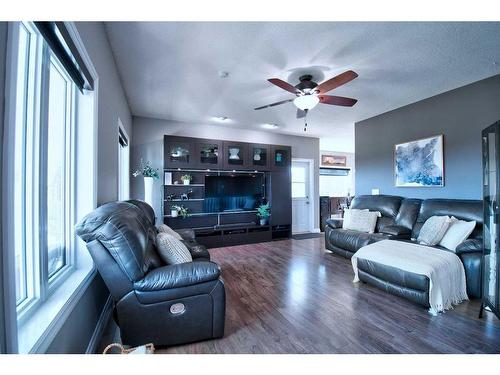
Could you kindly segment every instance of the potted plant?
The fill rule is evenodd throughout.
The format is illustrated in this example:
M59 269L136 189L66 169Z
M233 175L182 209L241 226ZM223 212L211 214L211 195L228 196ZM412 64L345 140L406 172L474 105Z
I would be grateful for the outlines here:
M184 205L180 206L178 211L179 215L183 218L185 218L189 217L188 208L187 209Z
M268 219L270 216L270 208L269 203L265 203L267 204L261 204L257 209L258 212L257 215L260 219L260 225L265 225L268 223Z
M177 205L172 205L171 208L171 217L177 217L178 215L179 210L180 212L181 207Z
M181 180L182 180L184 185L189 185L192 179L192 176L188 174L181 176Z
M145 165L142 158L140 164L140 169L136 170L133 174L134 177L138 177L141 174L144 178L144 201L153 207L153 183L155 179L159 179L159 170L152 167L149 160Z

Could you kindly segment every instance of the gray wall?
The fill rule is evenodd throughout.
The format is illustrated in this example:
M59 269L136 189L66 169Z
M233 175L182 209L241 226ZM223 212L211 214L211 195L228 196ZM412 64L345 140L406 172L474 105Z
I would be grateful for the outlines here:
M238 128L203 124L196 124L138 117L133 117L133 124L131 164L133 169L138 168L141 157L146 161L151 161L154 167L163 169L163 138L165 134L170 135L189 136L203 138L211 138L249 142L288 145L292 147L292 158L314 159L314 176L315 196L319 197L319 138L304 137ZM131 190L132 197L142 199L144 195L143 179L139 178L132 179ZM154 191L155 201L159 203L154 207L158 218L161 218L161 183L157 182ZM314 201L315 215L315 228L319 228L319 198Z
M131 138L132 130L132 119L127 101L116 67L114 59L104 26L103 22L76 22L77 28L99 76L98 137L98 205L118 199L118 118L122 121L125 130Z
M387 194L421 198L449 198L480 199L482 195L481 170L482 166L481 145L481 130L500 119L500 75L492 77L409 105L354 124L355 127L356 194L371 194L371 188L379 188L381 194ZM440 188L399 188L394 186L393 157L394 145L400 143L438 134L444 134L444 154L445 186Z

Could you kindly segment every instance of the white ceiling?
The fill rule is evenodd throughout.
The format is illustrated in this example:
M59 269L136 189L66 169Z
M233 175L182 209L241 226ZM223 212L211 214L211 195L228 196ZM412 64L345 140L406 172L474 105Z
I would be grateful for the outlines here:
M280 127L279 132L303 135L303 120L295 119L296 109L292 103L257 111L252 108L293 97L292 95L267 82L268 78L277 77L296 85L299 75L310 72L319 83L351 68L359 74L359 78L329 93L359 99L353 108L319 105L308 114L309 135L325 138L328 148L349 151L353 150L353 123L358 121L478 80L500 73L500 23L406 23L382 22L378 23L340 22L321 23L237 22L226 23L206 22L193 23L185 22L109 22L105 25L133 115L199 123L216 123L213 117L228 116L227 126L259 129L261 123L277 123ZM228 78L219 78L219 71L229 71Z

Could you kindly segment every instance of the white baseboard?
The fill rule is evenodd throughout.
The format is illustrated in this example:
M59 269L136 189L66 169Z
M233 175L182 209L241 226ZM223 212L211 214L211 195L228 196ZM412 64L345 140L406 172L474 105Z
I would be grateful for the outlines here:
M320 228L312 228L314 229L310 232L313 233L321 233Z
M104 306L100 316L86 350L85 354L95 354L102 337L103 333L107 326L112 314L113 308L113 300L111 294L107 300Z

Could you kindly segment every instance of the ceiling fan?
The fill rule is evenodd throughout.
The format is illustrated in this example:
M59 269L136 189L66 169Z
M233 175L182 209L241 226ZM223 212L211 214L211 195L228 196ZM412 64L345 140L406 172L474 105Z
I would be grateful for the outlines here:
M336 88L345 84L358 77L358 74L351 70L349 70L326 81L318 85L316 82L312 81L312 75L304 75L299 78L300 82L294 86L280 79L276 78L268 79L269 82L295 95L296 98L289 99L263 106L254 109L258 110L283 104L294 101L293 102L297 108L297 118L302 118L306 117L308 111L313 108L319 103L333 105L352 107L358 101L355 99L324 94Z

